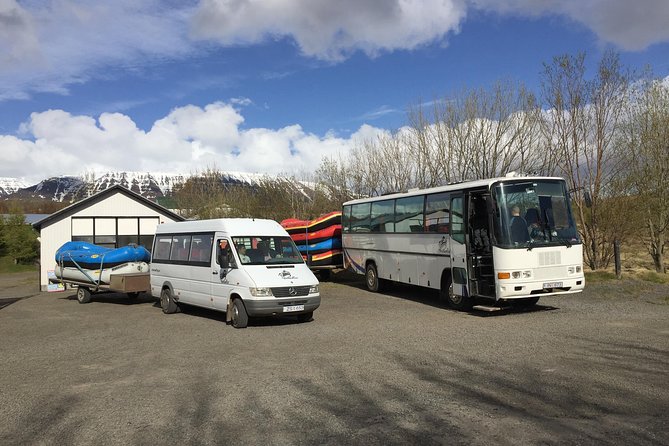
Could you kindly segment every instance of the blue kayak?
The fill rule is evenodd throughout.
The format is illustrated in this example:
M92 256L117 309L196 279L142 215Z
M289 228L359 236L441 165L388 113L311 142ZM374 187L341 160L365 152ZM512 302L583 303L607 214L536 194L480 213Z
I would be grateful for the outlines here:
M130 245L118 248L108 248L85 242L77 241L75 242L67 242L56 251L55 259L58 264L67 267L77 267L85 269L101 269L108 268L131 262L150 262L150 253L142 246Z
M307 245L299 245L298 248L301 253L314 253L326 251L329 251L333 249L341 248L341 238L337 237L333 237L318 243L311 244Z

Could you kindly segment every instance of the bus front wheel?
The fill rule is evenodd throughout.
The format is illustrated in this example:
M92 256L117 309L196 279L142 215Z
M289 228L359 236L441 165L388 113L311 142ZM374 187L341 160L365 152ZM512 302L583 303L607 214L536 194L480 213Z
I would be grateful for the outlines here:
M380 291L381 287L380 279L379 279L377 269L374 263L369 263L366 268L366 285L369 291L376 292Z
M463 311L467 311L471 309L473 305L471 298L463 296L455 295L454 293L452 280L448 277L444 276L442 280L440 292L440 296L446 301L449 306L457 310Z

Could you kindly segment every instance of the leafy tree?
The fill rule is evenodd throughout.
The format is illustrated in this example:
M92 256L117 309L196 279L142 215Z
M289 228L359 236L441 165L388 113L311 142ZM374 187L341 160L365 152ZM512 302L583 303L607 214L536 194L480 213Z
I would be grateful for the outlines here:
M39 246L37 239L37 234L31 225L26 224L24 215L18 212L12 214L6 218L3 224L2 238L4 242L6 254L12 258L15 263L28 264L32 262L37 258Z

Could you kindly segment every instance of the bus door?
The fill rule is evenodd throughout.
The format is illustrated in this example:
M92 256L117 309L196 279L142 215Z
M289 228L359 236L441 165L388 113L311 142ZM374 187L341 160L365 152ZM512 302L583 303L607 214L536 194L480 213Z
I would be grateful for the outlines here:
M491 221L489 209L490 194L486 191L472 191L468 198L468 220L466 225L468 229L468 262L469 290L471 294L494 297L495 291L494 271L490 233Z
M453 295L467 297L469 296L467 286L467 249L465 241L465 225L464 198L463 194L451 195L450 220L451 248L450 252L451 258L451 268L453 291Z

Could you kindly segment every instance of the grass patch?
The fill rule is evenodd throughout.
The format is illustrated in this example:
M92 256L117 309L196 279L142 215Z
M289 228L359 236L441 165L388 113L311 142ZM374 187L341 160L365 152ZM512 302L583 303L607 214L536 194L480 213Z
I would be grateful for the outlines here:
M669 284L669 274L662 274L652 271L645 271L647 272L640 273L637 277L641 280L647 281L658 284Z
M0 274L13 273L28 272L35 271L35 266L31 264L29 265L15 264L12 258L6 256L4 257L0 257Z
M612 280L616 280L615 273L608 271L585 271L586 285L589 281L591 283L604 282Z

